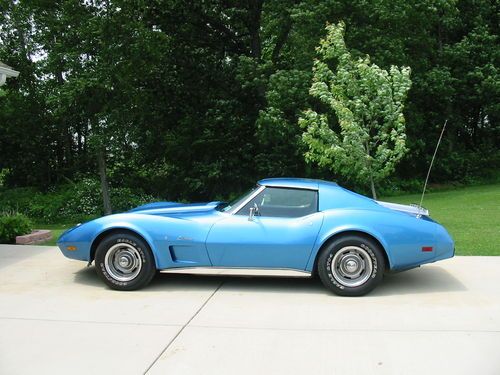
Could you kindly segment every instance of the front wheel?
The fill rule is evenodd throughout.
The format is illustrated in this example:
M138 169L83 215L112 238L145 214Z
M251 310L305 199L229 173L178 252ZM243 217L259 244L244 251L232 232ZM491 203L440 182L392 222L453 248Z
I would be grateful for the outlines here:
M142 239L134 235L127 233L117 233L104 238L97 247L95 259L96 269L99 276L107 285L113 289L120 290L135 290L146 286L152 279L156 273L156 269L153 256L149 247Z
M318 273L321 280L324 285L338 295L347 296L361 296L373 290L380 282L383 276L385 265L382 251L378 245L373 241L360 236L351 235L347 235L338 238L326 246L320 254L318 260Z

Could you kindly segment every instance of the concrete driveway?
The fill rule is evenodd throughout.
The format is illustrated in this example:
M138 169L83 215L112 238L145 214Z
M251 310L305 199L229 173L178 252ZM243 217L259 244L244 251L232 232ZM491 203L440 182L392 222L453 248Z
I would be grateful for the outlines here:
M361 298L342 298L331 294L315 279L220 277L160 274L147 289L135 292L118 292L107 289L98 279L93 267L86 268L86 263L65 259L55 247L12 246L0 245L0 374L193 374L399 374L500 374L500 257L459 257L433 265L386 277L381 285L369 295Z

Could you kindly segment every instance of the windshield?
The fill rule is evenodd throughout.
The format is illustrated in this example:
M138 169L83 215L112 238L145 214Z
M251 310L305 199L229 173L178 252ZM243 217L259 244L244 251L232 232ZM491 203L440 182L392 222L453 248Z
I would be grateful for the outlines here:
M234 208L238 207L239 205L249 198L254 191L259 187L255 185L255 187L248 191L240 197L234 200L228 204L219 208L218 209L223 212L227 212Z

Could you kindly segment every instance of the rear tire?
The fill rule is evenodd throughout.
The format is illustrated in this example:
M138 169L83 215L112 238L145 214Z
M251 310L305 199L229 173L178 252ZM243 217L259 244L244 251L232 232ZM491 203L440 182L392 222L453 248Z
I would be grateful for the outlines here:
M139 289L149 284L156 273L156 268L153 255L147 243L139 237L129 233L116 233L104 238L99 244L96 250L95 262L97 274L110 288L117 290L127 291Z
M370 239L354 235L347 235L338 238L327 245L321 252L318 259L318 274L323 284L329 289L335 293L342 296L358 296L365 295L376 287L382 280L385 268L385 262L381 247Z

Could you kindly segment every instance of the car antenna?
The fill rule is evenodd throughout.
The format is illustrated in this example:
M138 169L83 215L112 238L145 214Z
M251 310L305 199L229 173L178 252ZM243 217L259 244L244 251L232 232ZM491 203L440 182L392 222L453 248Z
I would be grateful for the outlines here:
M449 119L446 119L444 124L439 138L429 167L425 181L420 201L419 208L422 209L422 206L424 197L426 190L426 188L430 174L433 164L435 158L442 139L448 120Z

